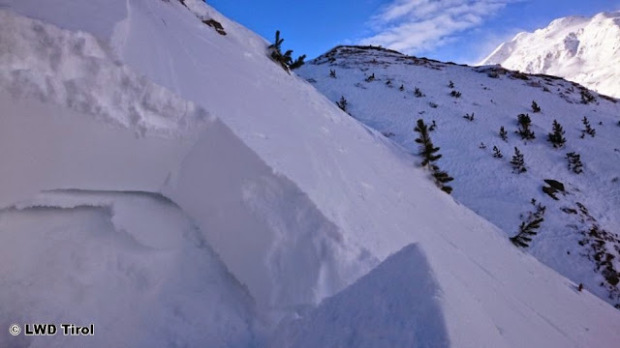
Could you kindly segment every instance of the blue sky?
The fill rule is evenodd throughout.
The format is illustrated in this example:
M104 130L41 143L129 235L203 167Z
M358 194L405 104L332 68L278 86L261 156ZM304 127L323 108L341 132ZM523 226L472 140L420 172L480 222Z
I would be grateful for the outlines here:
M520 31L531 31L543 27L556 18L576 15L591 16L599 12L620 10L620 0L342 0L331 1L321 0L307 1L207 0L207 2L228 17L244 25L271 41L277 29L281 30L285 49L294 49L294 55L307 54L309 58L314 58L338 44L373 44L396 49L404 53L460 63L475 63L492 51L500 43L511 38Z

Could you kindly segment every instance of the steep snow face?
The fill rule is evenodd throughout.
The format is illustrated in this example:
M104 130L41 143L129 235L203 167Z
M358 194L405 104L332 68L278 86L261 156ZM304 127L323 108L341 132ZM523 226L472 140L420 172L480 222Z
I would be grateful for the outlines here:
M7 29L0 38L6 43L0 56L0 82L8 88L0 96L5 114L0 122L3 126L2 144L21 151L3 153L2 181L0 188L4 207L28 198L42 190L71 189L122 192L164 192L195 218L202 233L213 243L231 271L248 287L261 310L290 311L299 306L316 303L377 263L376 258L353 246L343 246L340 229L328 220L296 185L272 170L217 119L201 108L154 84L114 59L109 46L85 32L75 33L1 10L0 14Z
M305 317L286 323L277 329L271 344L278 347L389 347L450 347L440 302L442 295L433 273L422 250L414 245L410 245L386 259L383 263L349 287L333 297L328 299Z
M127 123L112 121L123 118L124 111L113 109L110 117L99 117L96 110L73 108L65 99L53 97L58 88L40 88L44 95L10 92L36 78L5 79L7 95L0 96L3 110L0 142L16 150L2 153L2 192L12 192L3 207L28 209L28 220L43 212L29 207L41 204L40 191L54 191L43 198L47 207L67 207L67 196L81 190L107 197L69 197L75 206L108 199L107 194L156 196L188 220L179 221L157 209L135 214L130 203L124 230L137 231L141 219L168 227L164 236L158 229L152 242L143 230L121 239L119 248L132 251L128 257L137 260L141 251L131 249L133 239L147 245L162 246L183 235L182 262L170 264L183 275L171 278L164 268L141 268L141 259L132 264L148 280L138 283L145 288L129 292L127 303L145 304L143 296L170 285L171 288L189 286L164 312L189 322L186 342L178 337L186 333L181 325L176 333L162 327L155 312L136 322L130 339L111 330L101 330L101 340L119 336L119 345L154 346L163 341L174 345L267 346L277 320L308 316L308 324L321 317L317 303L339 293L359 296L350 303L363 303L367 293L399 294L412 288L408 282L393 289L376 287L378 280L390 279L401 262L413 262L407 267L409 280L429 285L414 297L403 296L418 319L422 309L433 315L433 321L409 323L394 333L396 341L411 342L409 328L438 334L436 344L448 342L458 347L511 346L577 347L608 346L619 340L620 313L585 290L576 292L574 284L515 248L502 235L500 230L433 187L426 172L414 167L412 157L379 133L346 116L309 84L288 73L266 56L266 41L223 17L200 1L127 0L123 19L111 13L108 24L115 23L112 31L92 28L88 17L66 18L65 12L48 11L44 21L25 21L25 25L70 28L70 39L78 28L94 36L109 58L128 73L116 75L110 86L132 86L132 76L144 76L146 92L159 90L149 84L161 85L164 101L176 94L183 102L170 104L195 110L194 127L179 127L149 120L168 117L168 108L157 103L153 115L141 114L149 122ZM31 245L29 229L17 229L20 220L10 220L6 228L24 233L1 233L17 239L24 253L54 260L88 242L39 250L45 238ZM99 210L68 218L43 236L53 239L63 226L80 235L66 220L111 234L117 233ZM43 293L27 286L36 273L35 266L24 280L5 267L0 276L9 280L14 294L24 304ZM92 320L103 325L133 309L130 305L105 307L107 302L91 307L101 316ZM380 268L360 287L346 288L380 262L415 241L420 251L407 251ZM42 300L22 320L35 323L39 312L61 319L58 307ZM28 17L34 1L3 1L4 7ZM210 304L222 292L230 292L219 308L230 316L205 314L195 316L190 313L210 312ZM125 272L101 273L113 291L123 281ZM89 11L99 11L98 16L105 17L109 2L92 0ZM200 339L194 330L196 323L213 326L215 331ZM222 35L201 21L210 17L221 23L227 35ZM358 328L368 328L368 315L346 320ZM57 55L29 57L25 70ZM74 93L97 97L87 84L78 84ZM406 313L384 309L380 323L389 323L393 315ZM65 81L65 72L51 68L52 81ZM2 254L2 264L12 265L14 253ZM224 267L214 278L203 279L207 271ZM127 105L142 106L143 101L135 94ZM4 301L2 308L14 314L18 309ZM37 289L55 284L45 276ZM64 40L48 40L50 46L65 46ZM59 56L63 59L80 59L79 54ZM154 343L150 330L161 329ZM74 79L91 76L83 70ZM54 267L68 281L74 278ZM20 177L14 167L27 168ZM84 298L98 292L87 288ZM193 235L184 226L195 225ZM417 335L425 343L431 336Z
M555 20L545 28L537 30L532 33L519 33L510 41L503 43L492 53L479 64L486 65L499 64L506 68L517 70L528 73L541 73L560 76L607 95L620 97L620 36L620 11L611 13L601 13L591 18L577 17L568 17Z
M529 250L539 259L614 305L620 304L620 292L615 281L620 269L620 208L620 142L619 105L616 100L599 97L593 102L583 105L581 94L585 89L573 83L547 76L527 76L496 68L469 68L405 56L395 52L360 47L339 47L301 68L299 73L308 79L331 100L338 101L343 97L347 100L347 111L356 119L378 130L414 155L420 150L413 130L418 119L423 119L433 129L430 134L442 157L438 162L440 168L446 171L456 179L448 184L455 188L452 196L501 228L508 237L516 235L521 224L535 208L531 203L532 199L547 207L543 223ZM535 139L525 142L517 133L517 115L530 114ZM557 150L547 139L555 119L564 127L566 144ZM565 192L557 194L557 201L541 191L546 179L560 180L565 186ZM523 153L527 172L516 175L510 163L516 146ZM580 154L584 172L577 174L569 168L566 156L570 151ZM585 128L582 122L585 115L595 130L595 137L583 132ZM535 100L542 110L535 114L530 105ZM505 142L498 134L501 127L505 128L507 136ZM453 91L463 93L458 98L451 95ZM410 161L420 163L417 155ZM494 146L503 157L495 155ZM336 77L330 77L330 70L334 71Z

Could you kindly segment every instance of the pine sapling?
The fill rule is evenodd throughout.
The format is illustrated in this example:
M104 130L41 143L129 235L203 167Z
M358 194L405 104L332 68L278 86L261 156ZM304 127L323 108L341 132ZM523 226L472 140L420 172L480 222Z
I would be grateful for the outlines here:
M493 149L494 154L493 155L494 158L503 158L503 155L497 146L494 146Z
M337 105L342 111L347 112L348 103L344 96L341 96L340 100L336 102Z
M507 132L503 126L500 127L499 135L502 140L507 141L507 137L508 133Z
M565 133L562 127L557 121L558 120L554 120L553 123L553 131L552 133L548 133L548 141L551 142L554 148L559 148L563 147L566 141L566 139L564 136Z
M452 90L450 94L452 97L456 98L460 98L462 94L460 94L462 93L456 90Z
M528 248L533 236L537 235L541 224L544 220L544 216L546 209L546 207L536 202L533 198L531 204L535 207L535 212L528 212L528 216L525 220L520 223L518 234L510 238L510 241L514 244L519 247Z
M540 106L535 102L537 101L532 101L531 108L532 106L533 113L539 113L541 110Z
M566 156L568 163L568 168L576 174L581 174L583 171L583 165L580 159L580 155L575 152L568 152Z
M399 86L399 91L401 91L401 92L405 90L404 86L402 83L400 87Z
M371 82L375 80L375 74L373 73L364 80L367 82Z
M419 98L424 96L424 95L418 87L415 87L414 92L415 97Z
M520 135L522 139L526 140L531 140L535 139L535 133L530 129L531 121L531 120L528 114L519 114L518 117L518 126L519 124L518 130L515 132Z
M337 78L336 74L336 70L334 69L330 69L329 77L330 76L332 78Z
M415 139L416 143L420 144L419 151L419 155L423 156L422 166L426 166L438 160L443 155L436 154L439 150L439 148L434 146L430 138L427 126L422 119L419 119L415 128L414 127L414 131L418 133L419 137Z
M583 139L585 136L585 134L589 134L592 137L594 137L596 133L596 129L592 128L588 119L585 115L583 119L582 118L582 123L583 123L585 128L582 132L581 138Z
M433 177L434 178L436 183L441 190L449 194L453 191L453 188L450 186L444 184L446 183L454 180L454 178L448 175L447 172L440 170L438 166L433 164L432 166L431 164L431 169Z
M581 102L584 104L588 104L597 100L596 99L587 89L582 89L580 93L581 95Z
M515 152L512 158L511 162L510 162L513 168L513 173L519 174L527 171L527 169L525 166L524 157L517 147L514 148Z
M281 46L284 40L284 39L280 37L280 31L277 29L274 43L268 47L271 53L270 55L273 60L277 62L288 72L291 70L301 67L304 63L305 55L300 56L295 60L293 60L292 55L293 50L288 50L283 54L281 50Z
M449 194L452 192L453 188L444 184L453 180L446 172L441 170L435 163L442 156L436 152L438 152L439 148L434 146L430 138L429 132L427 127L423 120L419 119L415 128L413 130L420 135L415 140L416 143L420 144L419 153L423 158L421 165L429 168L436 184L441 190Z

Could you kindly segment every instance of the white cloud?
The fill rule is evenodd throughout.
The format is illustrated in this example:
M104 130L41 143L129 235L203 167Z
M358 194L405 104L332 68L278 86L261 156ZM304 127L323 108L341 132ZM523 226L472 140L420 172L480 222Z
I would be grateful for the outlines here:
M371 19L370 23L373 33L370 37L360 40L360 44L368 44L379 45L411 54L435 49L453 40L453 35L482 25L486 19L492 16L508 4L521 0L395 0L386 6L375 16Z

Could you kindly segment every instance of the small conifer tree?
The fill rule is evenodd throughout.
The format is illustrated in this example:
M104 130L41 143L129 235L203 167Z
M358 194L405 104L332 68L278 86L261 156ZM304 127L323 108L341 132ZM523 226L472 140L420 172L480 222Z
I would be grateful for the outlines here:
M419 137L415 139L416 143L420 144L419 151L419 155L423 156L422 166L426 166L438 160L443 155L435 154L439 151L439 147L434 147L429 135L428 128L422 119L419 119L415 128L414 127L414 131L418 133Z
M568 152L566 156L568 163L568 168L576 174L581 174L583 171L583 165L580 158L580 155L575 152Z
M400 88L399 86L399 91L401 91L401 92L405 90L403 89L405 89L403 84L401 84Z
M503 126L500 127L499 135L502 140L507 141L507 137L508 133L507 132Z
M546 207L539 203L537 203L535 199L532 199L532 204L535 208L535 212L529 212L525 220L520 223L518 234L510 238L510 241L514 244L519 247L528 248L533 236L537 235L541 224L544 220L544 216L546 209Z
M433 164L429 167L431 168L432 174L439 188L443 191L449 194L454 190L451 186L445 185L446 183L454 180L454 178L453 178L447 174L447 172L440 170L438 166L434 164Z
M448 86L448 87L452 89L453 88L455 87L454 82L450 80Z
M584 138L586 133L587 134L591 136L594 137L596 133L596 129L592 128L587 117L585 115L583 119L582 118L582 123L583 123L585 128L582 132L581 138Z
M342 111L347 112L347 109L348 103L345 97L343 96L341 96L340 100L336 102L337 105Z
M375 80L375 74L373 73L364 80L367 82L371 82Z
M518 121L519 127L516 133L520 135L522 139L526 140L531 140L535 139L535 133L530 129L531 121L531 120L528 114L521 114L519 115L518 116Z
M429 168L438 187L443 191L450 194L453 188L444 184L453 180L446 172L441 170L435 163L442 155L436 153L439 151L439 147L434 146L430 138L428 128L422 119L419 119L414 130L420 135L415 140L416 143L420 144L419 153L423 158L421 165Z
M587 89L582 89L580 93L581 95L581 102L584 104L588 104L597 100L596 99Z
M415 87L414 91L414 95L418 98L423 97L424 95L418 87Z
M280 37L280 32L281 31L277 30L275 36L275 41L268 48L271 52L270 56L274 61L278 62L282 66L284 70L289 71L300 67L304 64L304 60L306 55L299 56L296 60L293 60L292 55L293 50L288 50L284 53L282 53L281 48L284 39Z
M527 169L525 166L524 157L517 147L514 148L515 152L510 163L513 167L513 172L518 174L523 173L527 171Z
M558 120L554 120L553 123L553 132L548 134L548 138L549 142L551 142L554 148L559 148L563 147L566 141L564 137L565 132L564 131L562 127L557 121Z
M332 78L337 78L336 74L336 70L334 69L330 69L329 77L330 76Z
M456 90L452 90L450 94L452 97L456 98L460 98L462 94L460 94L462 93Z
M537 101L532 101L532 105L531 106L534 113L537 113L541 111L541 110L540 106L535 102Z
M497 146L494 146L493 149L494 154L493 155L494 158L503 158L503 155Z
M474 121L475 115L474 113L471 114L468 113L462 117L470 121Z

